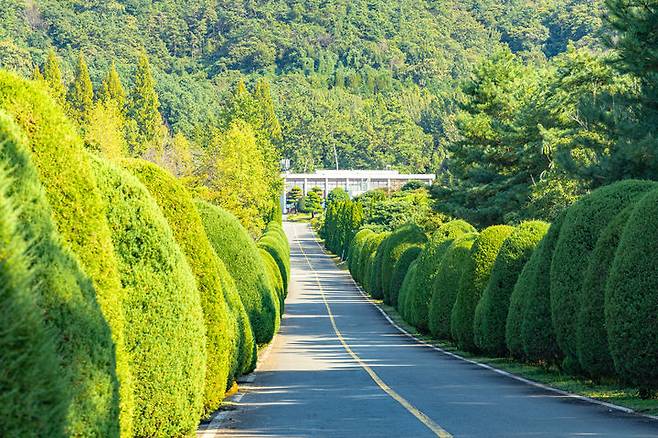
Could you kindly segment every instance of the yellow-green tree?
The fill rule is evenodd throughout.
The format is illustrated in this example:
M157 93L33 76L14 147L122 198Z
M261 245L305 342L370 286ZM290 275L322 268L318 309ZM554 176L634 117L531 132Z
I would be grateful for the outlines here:
M90 77L89 70L82 52L78 56L74 80L70 87L68 95L69 111L72 118L85 128L89 121L89 117L93 104L93 85Z
M49 85L50 93L60 105L65 105L66 90L63 82L59 59L57 57L54 50L50 49L44 66L43 77Z
M256 135L252 126L242 120L235 120L227 131L216 136L214 143L209 150L208 176L208 186L212 192L210 200L234 214L247 229L254 235L258 234L264 225L264 218L270 206L269 189L265 175L266 171L262 154L258 147Z
M113 101L120 109L124 109L126 102L126 93L115 65L114 61L112 61L110 68L101 85L98 98L102 101L106 102L109 101Z
M86 126L84 132L84 139L87 147L99 153L104 157L110 160L115 161L126 157L128 153L128 146L126 140L124 131L125 125L125 118L121 111L114 101L96 101L88 112L88 118L90 122Z
M165 130L162 117L159 111L160 105L150 64L146 54L142 53L139 58L134 80L134 86L130 94L128 104L128 113L132 121L133 135L129 136L129 144L132 154L138 156L153 148L159 148L165 135Z

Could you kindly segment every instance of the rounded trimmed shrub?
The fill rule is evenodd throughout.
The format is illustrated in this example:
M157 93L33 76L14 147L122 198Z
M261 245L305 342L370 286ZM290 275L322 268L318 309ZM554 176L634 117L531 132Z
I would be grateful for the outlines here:
M123 320L121 309L122 290L117 276L115 285L116 266L92 260L89 246L108 245L98 249L99 256L107 255L110 264L114 263L112 246L106 221L95 215L103 210L100 196L91 176L84 154L69 139L75 132L60 110L40 88L0 71L0 106L15 111L32 136L27 136L13 120L11 115L0 110L0 141L1 161L9 170L13 182L8 188L8 195L19 209L18 230L26 242L30 242L30 252L35 262L32 268L37 303L46 319L46 326L55 332L58 352L61 357L59 372L68 379L72 398L67 413L67 434L113 436L131 430L132 402L132 387L123 341ZM85 273L70 249L76 249L87 256L89 270ZM48 164L49 147L56 151L57 158ZM66 224L70 221L77 222L76 236ZM49 171L40 173L34 162L41 162ZM98 273L98 281L92 282L87 274ZM60 167L66 167L59 176L53 173ZM69 234L58 233L58 224L65 224L61 229ZM77 169L81 175L71 175L69 169ZM84 200L82 190L89 190ZM121 387L117 381L117 373L121 378ZM108 272L97 272L106 267ZM65 166L64 160L72 161Z
M576 323L581 302L583 279L591 258L591 254L601 232L612 219L626 207L634 203L649 190L655 187L655 182L628 180L603 187L582 198L570 207L566 214L552 260L550 277L551 313L558 343L565 355L564 368L572 372L582 372L577 358Z
M550 268L555 246L557 242L564 217L564 212L552 224L532 255L521 274L513 292L506 329L506 339L509 350L514 357L522 358L533 363L540 362L546 364L558 364L563 355L557 343L551 316L550 281ZM516 306L516 302L520 303L518 313Z
M507 352L506 337L506 325L512 292L520 274L533 252L536 246L548 230L549 224L541 221L522 222L503 243L496 258L488 284L476 308L474 323L475 332L474 337L477 347L486 353L498 356L505 356Z
M278 326L280 318L278 310L278 298L275 290L271 287L265 265L262 260L256 244L252 239L247 231L232 214L221 208L202 201L197 201L196 205L201 217L208 237L217 254L224 262L234 280L246 311L249 317L255 340L258 345L264 344L271 341Z
M205 327L200 295L191 269L158 205L138 179L126 171L100 159L92 158L92 165L97 182L108 207L106 212L123 284L127 294L124 304L126 345L134 378L135 397L134 436L181 436L195 431L203 410L206 357Z
M514 231L514 227L503 225L487 227L478 236L471 249L470 255L463 269L455 302L451 315L451 331L453 338L461 350L468 351L478 351L474 341L474 321L475 309L488 283L495 260L503 243Z
M397 308L398 289L393 289L391 281L395 265L405 250L412 246L423 247L427 241L427 237L422 229L417 224L406 224L393 231L382 245L381 265L377 265L379 271L377 275L381 275L381 287L383 294L384 302Z
M417 272L410 286L404 313L408 317L407 321L424 333L429 331L428 317L429 305L432 297L434 281L442 258L454 239L468 233L476 232L475 228L463 220L455 220L442 225L434 234L431 240L424 248L419 258Z
M258 247L267 251L271 256L279 268L283 283L283 290L287 291L290 275L290 250L287 239L280 224L271 221L267 226L264 233L258 241Z
M478 236L477 232L465 234L454 239L444 255L439 265L432 288L432 298L430 302L428 313L428 321L429 329L433 336L439 339L451 339L451 315L455 302L463 269L467 265L471 249Z
M269 282L271 287L276 293L278 299L277 304L278 309L277 311L280 316L283 312L285 296L285 291L280 269L270 252L264 249L259 247L259 253L266 269Z
M18 231L17 207L8 197L9 187L17 182L7 179L5 168L1 166L0 171L0 356L2 360L2 371L0 375L0 435L8 437L38 436L45 437L65 437L67 411L70 404L70 385L69 376L59 370L62 364L56 349L59 341L54 330L49 330L44 323L42 310L36 302L40 291L35 290L36 281L30 267L35 262L26 254L28 246Z
M623 230L610 271L605 291L605 319L609 346L616 370L621 378L641 388L641 396L647 396L658 387L658 325L656 321L658 310L658 260L655 254L656 243L658 239L658 190L652 190L638 202L631 214Z
M348 254L348 267L353 278L358 282L362 282L361 274L359 270L361 265L360 258L363 252L363 248L368 238L376 233L370 229L362 229L356 234L350 247L350 250Z
M407 282L407 288L403 288L410 265L419 257L422 251L422 248L418 246L411 246L404 251L396 263L393 269L393 274L391 280L393 290L398 290L398 309L402 315L401 309L405 308L404 302L405 302L408 295L409 285L414 281L412 277Z
M380 250L385 240L390 236L391 232L383 232L372 236L364 247L367 256L362 258L364 267L363 272L363 285L365 290L374 298L378 299L382 298L381 291L381 285L377 286L377 279L381 280L381 276L376 275L377 270L378 254L380 263L381 261L381 252Z
M411 262L408 268L407 273L404 278L401 286L400 293L400 297L404 300L407 298L410 287L411 289L414 278L417 274L418 262L417 258Z
M26 140L25 145L45 191L45 196L50 206L52 220L65 248L74 253L86 274L91 278L97 301L112 332L116 357L116 373L120 382L120 427L122 435L132 435L133 388L123 336L124 330L122 303L125 293L122 289L109 229L104 214L104 204L95 183L88 159L84 152L84 146L75 126L67 119L62 110L41 83L25 80L11 73L0 71L0 109L6 111L24 132ZM104 421L94 419L104 407L104 403L81 394L76 403L84 404L76 415L80 418L69 425L72 434L83 433L89 426L92 434L108 435L103 430ZM85 410L98 411L94 414Z
M230 365L228 358L236 354L230 351L233 337L238 335L230 330L235 328L228 321L230 315L225 301L219 267L222 263L213 250L205 234L204 228L191 196L187 190L178 180L163 169L149 162L141 160L125 160L121 164L141 181L159 206L173 232L174 237L184 254L195 277L198 290L200 295L206 329L206 348L207 354L204 399L204 413L209 414L216 410L223 399L225 390L234 376L229 376Z
M580 366L592 377L609 376L614 374L614 364L609 351L608 338L605 321L605 288L609 273L622 232L635 206L633 205L626 208L620 213L603 229L591 255L591 259L583 280L581 304L578 310L576 330L576 346Z

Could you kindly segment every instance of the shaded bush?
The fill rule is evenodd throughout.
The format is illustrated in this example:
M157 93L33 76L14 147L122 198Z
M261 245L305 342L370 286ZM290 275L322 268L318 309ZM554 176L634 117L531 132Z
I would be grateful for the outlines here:
M422 248L418 246L411 246L404 251L395 264L393 270L393 274L391 280L391 288L398 291L398 309L401 315L402 313L402 309L406 308L404 304L408 295L409 285L415 281L411 275L408 282L407 280L407 288L402 289L403 284L406 280L407 273L412 262L416 261L421 253Z
M284 297L287 290L290 276L290 265L289 260L290 254L290 250L287 239L279 223L274 222L270 222L267 226L264 233L258 242L258 247L268 252L273 259L279 269L283 284Z
M439 339L451 339L451 314L455 303L461 277L465 266L467 265L471 249L478 235L477 231L455 238L445 253L439 265L432 288L432 296L428 311L428 323L429 329L433 336Z
M576 336L576 324L582 296L581 292L584 276L591 259L591 253L602 230L623 209L632 204L654 186L653 182L628 180L603 187L580 199L567 211L553 256L550 278L551 313L558 343L565 355L564 368L572 372L582 372L578 362Z
M65 117L60 109L39 85L18 78L6 72L0 72L0 109L6 110L1 126L3 159L12 170L11 176L16 182L10 189L10 195L21 208L19 230L27 242L34 242L32 251L37 262L35 277L41 285L35 289L42 295L40 304L51 318L47 325L57 327L64 364L71 373L73 398L68 417L68 432L73 435L115 435L118 414L122 433L130 435L132 416L132 386L123 339L123 314L121 304L123 295L108 227L103 212L104 207L75 127ZM121 382L120 389L121 412L117 412L117 384L114 368ZM105 339L108 323L112 331L112 339ZM18 140L17 132L20 127L23 131Z
M247 231L234 216L219 207L203 202L197 201L197 208L201 216L207 235L217 254L224 262L234 280L246 311L249 317L255 340L257 344L264 344L272 340L279 323L278 299L269 282L266 268L261 258L256 244L251 238Z
M285 292L283 280L279 267L270 252L259 246L259 253L265 266L268 279L271 288L276 292L277 299L277 311L280 315L283 313L285 297Z
M144 186L128 172L98 159L92 159L93 169L99 187L108 207L106 213L118 262L119 271L127 296L124 302L126 342L135 387L134 434L138 436L181 436L195 431L202 413L206 361L205 328L200 296L190 267L159 207Z
M658 239L658 190L653 190L638 202L631 214L623 230L610 271L605 291L605 318L609 347L614 363L615 369L621 378L640 387L642 396L647 396L658 387L658 326L655 322L658 312L658 259L655 255L656 243Z
M417 256L410 264L407 270L407 273L404 278L400 290L400 297L403 301L403 302L407 300L410 288L412 287L412 284L417 274L418 262ZM418 248L413 248L412 251L416 250Z
M423 247L428 240L422 229L418 226L414 224L406 224L395 230L381 245L381 258L376 265L376 275L380 276L381 288L383 294L384 302L397 308L397 299L399 290L393 290L391 282L395 265L405 250L412 246Z
M39 293L35 288L37 284L30 267L34 263L26 254L27 246L17 228L18 217L15 213L19 210L8 197L8 188L16 182L8 180L4 167L0 169L0 355L2 366L0 377L0 435L7 437L37 436L58 438L66 436L65 432L67 411L70 403L70 387L69 375L60 371L62 363L57 353L57 332L46 328L43 319L43 313L36 301ZM1 138L0 144L8 140ZM6 135L3 128L0 135ZM4 115L0 121L5 122Z
M363 246L364 252L364 256L360 258L360 263L362 263L362 273L363 280L362 285L365 290L372 298L382 298L381 294L377 288L377 278L381 279L381 276L377 276L375 275L377 260L377 255L383 243L391 233L387 231L385 232L376 234L370 237Z
M348 267L353 278L358 282L362 282L362 277L360 269L361 265L361 258L364 252L364 245L369 237L375 234L371 229L363 229L356 234L350 247L350 251L348 255Z
M219 266L222 263L213 250L206 236L202 223L191 196L182 184L166 171L151 163L141 160L129 160L121 163L143 183L162 211L172 230L176 241L185 255L195 277L198 290L200 295L206 329L206 347L207 355L204 397L204 411L209 414L218 408L224 396L224 390L229 383L229 357L235 355L230 351L233 336L238 336L232 331L233 325L228 322L230 315L225 301Z
M459 348L466 351L478 351L474 341L474 319L475 309L483 292L488 283L493 266L500 248L505 240L513 232L514 228L510 226L499 225L489 227L482 231L478 236L471 249L470 255L463 269L455 302L451 315L451 333Z
M474 334L475 344L484 352L498 356L506 356L507 351L506 338L506 325L510 303L510 298L520 273L531 256L538 242L543 238L549 227L547 223L539 221L522 222L503 243L496 258L488 284L476 308L474 324L476 330Z
M614 371L614 364L609 351L605 319L605 288L609 273L622 232L635 206L631 205L618 214L603 230L591 254L591 259L583 280L581 303L578 313L576 329L576 345L580 367L593 377L613 375Z
M418 273L410 284L406 305L406 309L402 312L406 320L422 332L429 332L428 317L429 304L432 297L434 281L442 258L454 239L465 234L475 232L475 228L463 220L455 220L442 225L433 235L431 240L424 248L419 258L417 271Z
M541 362L547 364L557 364L563 356L557 342L551 316L550 281L550 268L555 246L559 236L564 214L562 214L553 222L545 236L538 245L521 274L512 295L506 330L506 340L509 350L513 356L526 359L531 362Z

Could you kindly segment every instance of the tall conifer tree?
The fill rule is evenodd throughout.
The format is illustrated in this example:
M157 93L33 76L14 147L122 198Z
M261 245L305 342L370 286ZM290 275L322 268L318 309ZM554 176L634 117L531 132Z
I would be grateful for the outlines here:
M87 64L81 52L78 57L74 81L71 85L68 97L71 114L80 124L86 123L93 104L93 88Z
M147 150L152 146L156 146L157 141L161 135L163 127L162 117L159 111L159 99L155 89L155 83L148 58L146 54L142 53L139 58L134 80L134 87L131 92L129 99L129 115L136 124L136 134L131 146L134 155L138 155Z
M123 86L114 61L112 61L110 68L102 83L99 95L99 99L104 102L114 101L119 108L124 109L126 102L126 93Z
M44 79L48 82L51 94L61 105L65 105L66 90L62 79L62 75L59 61L53 49L50 49L44 67Z

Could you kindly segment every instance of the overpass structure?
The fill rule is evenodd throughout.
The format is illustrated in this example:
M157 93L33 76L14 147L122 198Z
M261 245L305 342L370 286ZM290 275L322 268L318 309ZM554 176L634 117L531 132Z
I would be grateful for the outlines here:
M284 192L282 198L282 205L285 213L287 205L286 195L295 186L300 187L305 195L314 188L318 187L322 190L324 197L336 187L341 187L352 197L374 189L398 190L409 181L419 181L431 185L435 178L435 174L402 174L394 170L320 170L313 173L284 173Z

